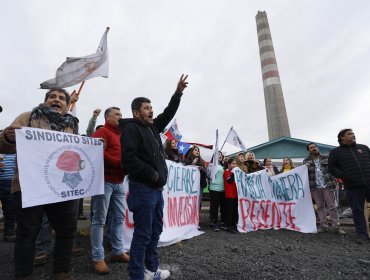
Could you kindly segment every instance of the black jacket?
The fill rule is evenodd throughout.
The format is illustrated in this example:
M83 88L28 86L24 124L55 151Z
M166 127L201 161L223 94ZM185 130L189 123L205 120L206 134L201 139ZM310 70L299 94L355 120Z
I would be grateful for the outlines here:
M121 160L126 174L129 175L129 179L138 182L142 183L154 188L161 189L166 184L168 172L165 160L166 157L164 151L159 133L164 130L164 129L173 118L179 106L182 93L175 93L172 97L168 105L161 114L158 115L153 121L153 125L144 124L140 119L123 119L119 121L121 136Z
M334 177L343 179L344 186L347 188L365 187L370 188L370 149L365 145L353 143L352 145L341 145L330 152L328 165L329 171Z

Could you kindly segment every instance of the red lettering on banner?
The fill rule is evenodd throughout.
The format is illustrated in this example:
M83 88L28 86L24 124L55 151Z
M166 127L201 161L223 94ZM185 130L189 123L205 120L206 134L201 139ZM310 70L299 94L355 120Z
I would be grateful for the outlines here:
M253 226L254 231L255 230L257 229L257 225L254 223L254 219L256 216L254 212L255 212L255 205L260 203L258 202L260 201L254 200L253 199L251 206L249 213L248 213L250 217L250 220Z
M260 208L258 212L257 213L258 228L268 228L267 220L270 216L268 214L268 209L270 201L261 200L260 203Z
M246 221L248 217L249 214L248 214L250 206L250 201L246 199L242 198L240 199L239 200L240 209L242 224L242 230L246 230ZM244 203L248 204L246 211L245 210Z
M242 226L242 230L246 231L248 222L250 223L254 230L261 228L276 228L280 229L282 227L291 229L299 231L301 229L295 223L296 218L291 211L296 204L295 202L277 202L269 200L249 200L245 198L239 198L240 214L240 218ZM283 216L285 219L285 224L282 225Z
M172 197L168 196L168 223L169 227L177 226L194 225L199 225L199 213L198 200L198 196L190 196Z
M298 230L299 232L300 228L296 225L295 226L294 220L296 219L292 214L292 206L296 204L297 203L289 202L285 202L284 205L284 212L286 216L286 223L287 227L289 227L294 230ZM282 204L281 202L280 204ZM289 209L286 209L287 208Z
M272 211L271 222L271 226L269 227L274 228L276 224L276 226L279 230L281 226L281 220L282 218L279 207L278 206L276 203L277 202L272 202Z

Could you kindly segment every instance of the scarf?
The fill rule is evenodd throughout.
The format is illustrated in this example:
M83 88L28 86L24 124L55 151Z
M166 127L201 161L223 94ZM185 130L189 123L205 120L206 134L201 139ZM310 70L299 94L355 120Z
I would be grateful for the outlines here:
M61 131L65 131L65 129L70 128L72 129L74 134L78 134L78 119L69 114L66 114L62 115L59 113L54 111L54 109L45 105L46 104L41 104L37 107L36 107L32 110L29 122L29 126L31 126L31 122L34 120L38 120L43 118L46 117L49 122L49 126L50 130Z

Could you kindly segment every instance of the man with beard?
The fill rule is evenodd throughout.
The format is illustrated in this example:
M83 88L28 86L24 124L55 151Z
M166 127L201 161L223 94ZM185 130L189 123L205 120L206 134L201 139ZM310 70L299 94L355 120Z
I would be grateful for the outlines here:
M157 246L160 235L163 229L163 210L164 204L162 192L167 180L168 171L165 160L165 155L159 134L168 124L174 116L179 106L182 94L188 83L186 81L187 76L182 75L177 85L176 90L164 112L153 119L153 113L151 102L148 98L142 97L135 98L132 102L131 107L134 118L128 119L122 119L120 122L121 140L121 158L124 170L129 177L129 193L127 199L129 210L133 212L134 227L134 231L130 249L129 275L131 280L141 279L167 279L170 275L170 271L158 269L158 261Z
M317 205L317 212L320 223L319 233L329 231L329 227L326 218L325 205L331 219L331 226L334 232L338 233L340 235L345 235L346 233L340 227L339 219L334 195L333 191L338 187L335 178L328 172L328 156L320 154L319 149L315 143L309 143L306 147L309 152L309 156L302 162L308 166L309 183L312 197Z
M54 252L54 279L74 279L71 273L71 258L74 234L76 229L77 209L77 201L73 200L30 207L26 208L22 208L22 196L18 170L17 168L13 181L12 188L15 198L17 227L14 251L15 275L15 279L32 279L35 250L35 242L40 229L41 224L44 213L46 213L50 222L56 233ZM24 127L29 127L53 130L76 134L78 133L78 120L74 117L66 113L70 98L69 94L63 89L58 88L49 90L46 94L44 102L35 108L30 112L23 113L16 118L10 126L4 129L0 136L0 153L16 153L16 147L15 130Z

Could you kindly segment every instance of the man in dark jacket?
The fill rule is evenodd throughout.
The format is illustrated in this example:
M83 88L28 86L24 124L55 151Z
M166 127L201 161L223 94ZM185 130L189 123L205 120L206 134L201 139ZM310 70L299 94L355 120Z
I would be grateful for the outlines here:
M369 237L364 212L364 204L366 200L370 202L370 150L367 146L356 143L356 139L352 129L342 129L338 135L338 141L340 146L331 151L329 158L329 172L336 177L342 179L345 187L346 192L350 201L350 205L353 213L353 218L359 243L367 242Z
M121 160L126 173L129 177L129 193L127 199L129 210L133 212L134 226L134 231L130 251L129 273L131 280L144 279L144 274L146 279L167 279L171 273L167 270L162 270L158 269L158 263L157 246L159 238L163 228L163 209L164 203L162 194L163 186L166 184L168 172L165 160L165 156L159 133L165 128L174 116L178 108L183 90L187 87L186 76L182 75L177 85L176 90L164 112L153 119L153 112L150 100L144 97L135 98L132 102L131 107L133 115L133 119L123 119L120 121L121 141ZM144 263L146 267L144 270Z

